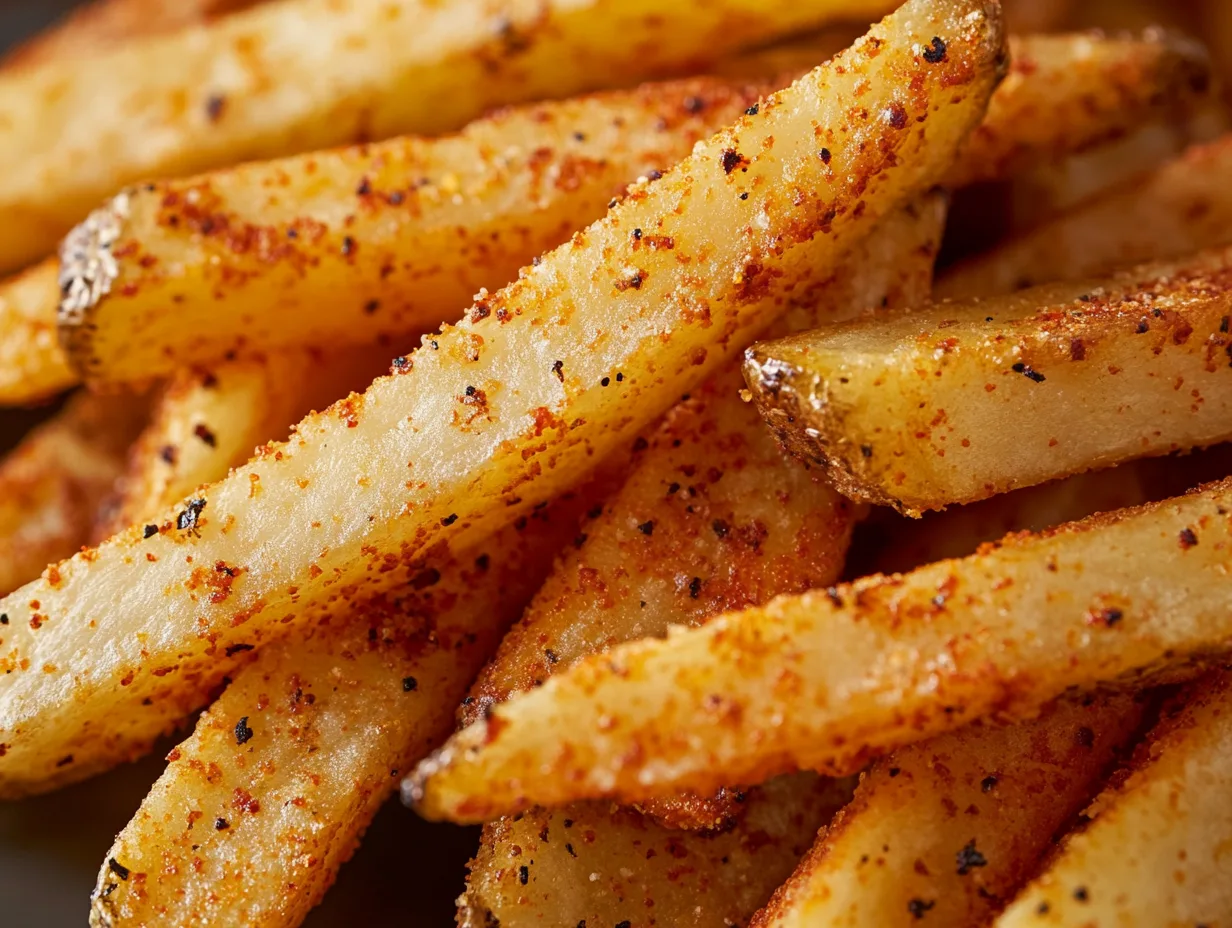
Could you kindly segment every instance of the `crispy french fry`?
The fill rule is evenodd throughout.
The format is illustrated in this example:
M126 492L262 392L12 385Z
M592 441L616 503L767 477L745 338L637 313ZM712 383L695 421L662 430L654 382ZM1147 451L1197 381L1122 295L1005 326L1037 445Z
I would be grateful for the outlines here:
M449 735L456 706L471 680L546 573L558 548L576 532L578 518L588 501L578 496L535 514L521 530L510 527L467 556L431 560L397 595L355 608L349 603L292 639L263 648L201 717L191 737L170 752L168 767L108 853L93 896L91 922L95 928L147 925L183 926L207 924L294 928L320 899L354 849L375 812L396 788L398 775Z
M31 403L46 399L71 387L77 382L77 376L70 368L56 335L56 308L59 297L58 263L50 260L0 283L0 405L15 405Z
M1213 444L1232 437L1232 394L1223 386L1232 338L1227 332L1232 299L1227 289L1232 249L1217 249L1174 263L1144 265L1109 278L1050 285L989 300L936 304L917 313L894 314L754 346L746 355L745 376L764 416L786 446L804 459L822 466L841 491L854 499L892 505L910 516L1140 457Z
M1140 729L1144 709L1131 694L1096 698L1063 700L1047 708L1038 719L1016 725L995 727L978 724L895 752L877 762L863 776L852 803L842 811L770 903L751 924L751 928L800 928L822 925L867 928L910 926L924 919L951 928L979 928L988 922L1035 871L1057 834L1077 816L1101 786L1117 755Z
M500 926L645 924L715 928L745 924L782 881L787 878L816 833L851 795L851 782L822 780L813 774L798 774L771 781L747 792L743 819L733 828L707 834L673 831L647 820L631 809L595 804L572 806L568 818L537 810L490 825L460 903L459 924L465 928Z
M1050 866L995 923L998 928L1025 926L1118 926L1122 928L1155 928L1159 926L1222 925L1232 918L1232 859L1227 850L1232 827L1232 808L1227 799L1232 786L1232 675L1217 671L1190 689L1144 743L1127 779L1113 785L1094 803L1092 824L1071 836Z
M806 35L793 37L762 48L754 49L712 63L708 70L711 74L730 80L754 81L785 74L804 72L831 58L852 44L864 31L864 24L840 23Z
M70 399L66 407L48 422L32 431L0 464L0 589L7 593L38 577L47 565L70 557L88 542L97 507L112 490L123 469L129 446L146 422L148 406L138 397L98 396L84 392ZM8 637L1 628L0 638Z
M296 435L159 520L160 532L147 539L135 528L58 566L56 573L0 601L14 621L0 653L0 694L0 794L49 789L127 757L202 697L207 678L227 671L224 649L239 641L256 644L312 617L314 607L361 601L403 580L399 565L416 562L438 543L463 551L538 504L580 483L608 453L619 448L809 289L879 218L934 184L985 107L1004 57L998 7L983 0L911 0L828 67L818 68L706 143L660 179L635 188L624 202L499 294L478 301L462 321L394 365L395 374L300 424ZM829 143L830 163L818 156L818 143ZM75 763L56 766L70 752Z
M294 424L311 410L322 408L371 382L388 364L388 350L353 349L331 354L299 350L272 355L260 361L224 363L207 372L190 369L175 377L157 400L151 422L135 444L116 499L101 528L98 541L157 514L204 485L224 478L230 469L242 465L267 441L284 439Z
M1005 14L1008 27L1016 34L1025 34L1052 31L1066 27L1076 0L1004 0Z
M690 0L668 4L639 0L515 0L495 5L487 0L459 0L445 4L429 0L354 0L284 0L232 15L203 28L150 38L128 49L0 76L0 210L7 219L0 233L0 270L10 270L53 251L56 240L107 196L126 185L158 177L179 176L234 163L413 132L430 134L456 129L494 106L623 85L652 76L684 71L725 54L849 14L882 12L887 0Z
M161 34L210 22L216 18L247 8L265 0L95 0L74 10L59 23L7 53L0 62L0 70L9 70L70 61L85 56L94 55L134 39Z
M1058 280L1104 275L1121 265L1176 257L1232 241L1232 135L1212 143L1194 147L1150 176L1118 189L954 268L938 282L937 295L957 299L985 296Z
M478 290L502 286L517 277L518 269L604 214L611 198L634 180L686 157L695 143L735 120L775 86L742 84L702 77L507 111L474 123L458 135L441 139L411 138L229 169L180 181L167 181L128 191L90 221L96 226L118 219L123 226L111 249L117 270L97 302L65 313L64 341L77 366L96 380L128 380L228 356L298 345L333 345L420 334L454 318ZM72 236L65 246L66 268L75 246Z
M663 636L672 624L697 625L718 614L835 582L841 573L857 510L820 478L783 456L753 409L739 399L742 379L735 363L690 393L637 455L627 481L587 523L484 672L461 713L462 722L472 722L515 691L529 689L583 657L628 640ZM835 280L815 305L792 308L777 325L779 331L800 330L829 318L848 318L875 306L907 306L928 294L944 221L944 197L935 193L886 220L842 264ZM717 828L739 813L740 805L729 790L716 798L682 797L653 802L646 810L673 827Z
M528 807L599 797L635 801L677 789L713 790L723 782L753 782L794 769L847 772L869 756L946 731L995 712L1010 717L1026 714L1068 690L1150 673L1161 679L1192 673L1200 662L1232 650L1232 586L1226 573L1226 553L1232 541L1232 480L1185 497L1090 519L1038 536L1015 536L970 558L931 565L904 576L875 577L736 613L658 641L630 644L588 660L495 708L489 719L464 729L404 783L404 796L429 817L480 821Z

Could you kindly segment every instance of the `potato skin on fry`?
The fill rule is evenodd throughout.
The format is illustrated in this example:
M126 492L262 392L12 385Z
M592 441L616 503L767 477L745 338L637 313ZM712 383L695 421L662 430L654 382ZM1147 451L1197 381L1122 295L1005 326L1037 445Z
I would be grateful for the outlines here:
M845 928L887 928L913 925L924 919L951 928L981 928L1036 870L1039 859L1051 849L1054 836L1073 820L1099 788L1112 763L1141 726L1145 701L1125 694L1064 700L1046 708L1039 718L1012 726L975 725L895 752L877 761L862 777L854 799L819 836L817 844L749 928L805 928L818 925L841 925Z
M873 755L994 713L1010 717L1029 713L1069 689L1149 675L1183 676L1232 649L1232 591L1225 567L1232 536L1231 479L1169 502L1098 516L1037 536L1013 537L970 558L932 565L902 576L878 576L718 618L705 626L658 641L626 645L589 660L496 708L489 719L463 730L404 784L404 795L429 817L480 821L528 807L597 797L632 801L682 788L706 790L725 782L751 782L796 768L848 772Z
M56 334L56 309L59 297L58 261L48 260L26 271L0 282L0 405L28 404L44 400L77 384L78 377L70 367Z
M1232 342L1227 323L1232 310L1232 250L1218 249L1178 262L1146 265L1105 279L1057 284L990 300L938 304L922 310L835 327L754 346L746 353L745 376L760 410L785 446L809 462L821 465L842 492L857 500L893 506L908 515L974 501L1069 474L1136 458L1213 444L1232 437L1232 397L1225 385Z
M148 539L131 530L59 566L57 584L34 583L0 603L15 620L0 657L15 672L0 676L0 795L50 788L128 757L204 697L211 682L227 671L226 646L276 637L311 619L313 609L366 599L399 582L398 564L416 563L439 542L463 551L545 500L581 483L606 455L620 448L820 279L878 218L933 185L980 114L999 76L1004 50L997 4L976 0L944 4L913 0L852 49L764 102L655 181L636 187L623 202L500 293L476 303L463 321L394 363L394 374L298 425L296 435L159 520L160 532ZM225 589L212 588L219 562L238 573ZM948 52L924 57L925 41L945 33ZM55 768L68 747L78 760L73 767ZM832 144L830 165L818 156L818 141ZM601 383L623 373L619 391Z
M1094 821L1070 836L1048 868L995 923L996 928L1069 926L1073 928L1152 928L1226 924L1232 916L1232 865L1227 840L1232 831L1232 808L1227 800L1232 788L1232 674L1219 670L1193 685L1175 701L1168 714L1141 746L1131 767L1098 798L1089 813Z

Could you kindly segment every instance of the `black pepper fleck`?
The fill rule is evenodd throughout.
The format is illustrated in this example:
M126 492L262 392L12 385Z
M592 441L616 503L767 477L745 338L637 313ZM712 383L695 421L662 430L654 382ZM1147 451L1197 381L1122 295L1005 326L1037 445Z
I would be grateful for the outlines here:
M236 724L234 730L235 737L237 744L242 745L248 742L253 737L254 732L248 725L248 716L241 718Z
M930 46L924 49L922 55L925 61L935 64L943 62L946 58L947 50L946 44L940 37L934 36L931 41Z
M402 678L402 688L404 692L412 692L418 689L418 683L416 678L412 676Z
M926 901L917 898L909 901L907 907L909 912L915 919L920 920L924 918L925 914L935 906L935 901Z
M147 539L158 534L159 530L158 526L153 524L147 524L143 530L143 538Z
M964 846L956 855L957 872L959 876L965 875L974 868L987 866L988 861L984 855L976 849L976 843L974 839Z

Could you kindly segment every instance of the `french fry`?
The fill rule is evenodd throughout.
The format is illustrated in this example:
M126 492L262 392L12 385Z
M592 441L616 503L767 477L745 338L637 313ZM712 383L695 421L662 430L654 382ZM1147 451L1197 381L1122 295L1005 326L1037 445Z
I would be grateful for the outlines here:
M99 381L138 379L219 358L295 346L323 346L416 336L454 318L480 289L504 286L526 263L603 215L612 197L641 175L665 168L689 154L694 144L735 119L774 87L701 78L506 111L474 123L458 135L441 139L406 138L378 144L237 167L181 181L166 181L127 191L85 226L96 230L123 214L121 233L111 248L117 270L97 302L71 312L61 334L77 367ZM66 268L78 246L72 236L65 246Z
M913 925L922 920L952 928L979 928L989 922L1035 870L1056 835L1076 817L1103 783L1111 765L1142 724L1143 708L1131 694L1098 698L1063 700L1046 709L1038 719L1016 725L995 727L976 724L930 741L904 748L876 762L862 778L852 803L844 808L771 902L751 923L751 928L802 928L820 925L842 925L846 928L884 928Z
M60 22L10 51L0 61L0 71L64 62L112 48L134 39L161 34L202 24L253 5L264 0L95 0L74 10Z
M396 788L398 775L449 735L455 709L479 667L545 575L558 548L576 532L577 519L588 502L580 495L534 515L522 529L507 528L471 555L433 559L396 595L357 607L347 604L295 637L262 649L202 716L191 736L170 752L167 769L107 854L92 900L91 924L96 928L151 924L174 926L209 924L293 928L317 904L355 848L376 811Z
M246 463L258 447L271 440L284 438L296 422L313 409L321 409L371 382L388 364L388 352L371 349L352 349L331 354L307 351L293 351L271 355L259 361L222 364L208 372L188 370L175 377L158 398L151 421L134 446L114 504L96 541L136 524L189 497L197 488L224 478L230 469ZM374 359L385 358L379 366Z
M480 299L461 322L394 363L394 374L297 426L297 434L160 519L155 536L130 529L1 601L13 621L0 655L0 696L0 793L11 795L54 787L128 757L207 692L206 684L229 670L225 649L238 642L257 644L311 618L314 608L366 599L404 580L400 565L416 562L438 544L465 551L537 504L569 489L720 364L831 271L839 257L881 217L934 184L981 113L996 82L1004 51L998 6L979 0L912 0L828 67L819 68L707 142L658 180L637 186L623 203L497 295ZM818 143L829 143L830 163L818 155Z
M716 928L745 924L781 882L787 878L816 833L851 796L851 782L822 780L813 774L795 774L751 789L744 798L744 815L735 827L705 834L665 829L630 809L592 803L572 806L568 818L539 810L489 826L490 838L481 845L466 892L459 901L459 924L465 928L503 926L648 924Z
M38 402L70 388L77 382L77 376L70 368L56 335L56 308L59 295L57 261L48 261L0 283L0 405L18 405Z
M1232 861L1228 853L1228 838L1232 831L1232 809L1227 800L1232 784L1232 676L1217 671L1195 685L1173 708L1173 715L1160 723L1142 747L1127 778L1115 783L1093 805L1091 825L1071 836L1047 869L995 923L997 927L1115 925L1124 928L1226 924L1232 916Z
M1150 176L1109 193L952 269L937 283L938 296L959 299L988 295L1059 280L1105 275L1123 264L1178 257L1198 250L1228 243L1232 238L1232 136L1194 147Z
M38 577L47 565L73 555L89 540L97 507L112 490L123 469L129 446L147 419L147 403L138 397L95 396L84 392L70 399L66 407L48 422L32 431L0 464L0 589L7 593Z
M229 164L410 133L431 134L453 130L495 106L629 84L640 79L689 70L736 50L849 15L882 12L887 0L727 0L662 4L639 0L515 0L497 5L485 0L438 3L433 0L361 0L343 5L330 0L283 0L229 16L203 28L159 36L113 52L0 76L0 208L7 220L0 234L0 270L10 270L51 253L57 240L102 200L126 185L160 177L181 176Z
M1007 25L1014 33L1023 34L1053 31L1066 27L1076 0L1004 0L1005 13Z
M601 798L635 801L681 788L706 792L725 782L755 782L796 768L847 773L869 757L995 713L1010 718L1027 714L1068 690L1150 674L1157 679L1178 678L1232 648L1232 587L1226 575L1226 553L1232 541L1232 480L1178 499L1099 516L1037 536L1015 536L970 558L932 565L902 576L874 577L736 613L658 641L628 644L586 661L495 708L488 719L464 729L404 783L404 796L429 817L472 822L527 807Z
M910 516L1131 459L1217 443L1232 437L1232 397L1223 386L1231 337L1226 333L1232 302L1227 286L1232 250L1216 249L1178 262L1145 265L1105 279L1055 284L993 299L937 304L915 313L894 314L754 346L746 353L745 376L763 414L785 445L805 460L821 465L840 490L853 499L891 505Z
M436 140L408 139L236 168L126 191L72 235L64 250L68 295L64 303L62 336L78 368L96 380L125 381L242 352L297 344L326 345L416 334L449 318L479 290L504 285L525 262L600 215L612 196L633 179L684 158L698 139L734 119L770 88L709 79L688 80L515 110L476 122L458 136ZM994 95L989 114L947 180L954 187L1051 162L1164 112L1184 113L1197 103L1209 78L1209 64L1199 49L1187 42L1151 35L1143 39L1033 38L1015 41L1018 70ZM838 40L813 37L770 60L737 60L737 72L764 78L772 64L794 73L833 54ZM110 250L115 274L80 275L81 255L92 261L100 246Z

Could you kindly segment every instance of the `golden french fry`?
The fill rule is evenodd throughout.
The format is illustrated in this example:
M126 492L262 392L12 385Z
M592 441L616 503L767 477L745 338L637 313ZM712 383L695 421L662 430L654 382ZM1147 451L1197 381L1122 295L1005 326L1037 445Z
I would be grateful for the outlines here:
M913 925L922 920L952 928L981 928L1014 895L1051 847L1055 834L1069 824L1101 786L1118 754L1139 730L1144 710L1131 694L1060 701L1031 722L997 727L978 724L895 752L877 762L863 776L852 803L842 811L770 903L751 923L751 928L803 928L820 925L842 925L848 928L887 928Z
M596 925L645 924L647 910L656 924L716 928L746 923L782 881L787 878L816 833L851 796L851 781L826 781L813 774L795 774L751 789L744 797L744 815L734 827L710 833L671 831L629 809L593 803L570 807L568 817L537 810L487 826L477 859L472 860L467 892L459 899L459 925L475 928L497 924L511 928L536 925Z
M1070 836L1048 868L994 924L999 928L1112 925L1128 928L1225 924L1232 916L1232 860L1227 849L1232 827L1232 807L1227 800L1232 784L1232 679L1227 672L1215 672L1189 689L1144 743L1126 779L1117 779L1090 809L1092 824Z
M284 439L297 421L312 410L321 409L355 389L361 389L388 366L388 350L352 349L330 354L300 350L277 353L258 361L222 363L210 371L188 370L175 377L158 397L151 421L134 446L115 501L98 534L100 540L158 514L167 507L185 499L202 486L224 478L230 469L245 464L264 443Z
M857 510L820 478L782 455L754 409L740 400L740 369L735 363L690 393L636 456L627 480L585 526L484 672L460 714L464 722L473 721L515 691L529 689L583 657L625 641L664 635L672 624L697 625L718 614L834 582L841 574ZM885 221L846 259L818 303L791 308L777 325L779 331L799 330L829 318L848 318L875 306L906 306L927 296L944 221L944 197L933 193ZM652 802L645 810L672 827L717 828L740 812L732 790L716 798L678 797Z
M475 122L458 135L439 139L404 138L384 143L236 167L185 180L162 182L128 190L90 222L121 224L112 246L116 275L91 286L99 300L69 313L61 334L76 365L96 380L129 380L229 356L288 347L365 343L381 337L405 341L456 317L480 289L500 287L517 277L518 269L604 214L610 200L631 182L688 156L695 143L734 121L774 87L700 78L511 110ZM74 237L65 246L66 268L73 259Z
M130 445L148 419L148 404L140 397L99 396L83 392L71 398L65 408L49 421L33 430L0 464L0 589L7 593L38 577L45 567L75 554L89 540L97 508L113 488L122 471ZM0 639L8 638L7 629L0 628Z
M957 299L991 295L1058 280L1105 275L1121 265L1178 257L1198 250L1228 243L1232 236L1232 135L1209 144L1195 146L1148 177L1109 193L954 268L938 282L937 295Z
M679 789L710 790L725 782L755 782L792 769L847 772L870 756L995 713L1012 716L1028 713L1068 690L1149 673L1178 677L1232 648L1232 614L1225 556L1232 539L1232 479L1178 499L1084 520L1039 536L1012 536L970 558L932 565L902 576L875 577L728 615L662 640L624 645L553 677L541 687L496 706L488 719L464 729L404 783L404 795L429 817L481 821L527 807L602 797L633 801Z
M57 239L107 196L126 185L160 177L181 176L229 164L413 132L429 134L453 130L498 105L630 84L648 77L685 71L735 51L851 14L884 12L888 0L686 0L672 4L625 0L456 0L445 5L434 0L286 0L264 4L196 29L160 36L111 52L0 76L0 210L7 220L0 230L0 270L11 270L51 252Z
M398 775L449 735L455 709L475 673L545 575L558 548L574 534L585 500L578 496L535 514L523 529L507 528L467 556L431 559L397 595L356 607L347 604L295 637L264 647L202 716L191 736L170 752L168 767L106 856L92 900L91 924L97 928L150 924L169 926L201 925L296 926L319 901L353 851L376 810L396 788Z
M135 528L58 566L55 584L45 578L0 601L14 621L0 653L0 695L0 794L13 795L67 783L129 755L201 699L208 677L228 671L225 648L239 641L257 644L339 601L358 602L401 581L400 564L415 563L437 544L465 551L522 513L570 488L698 382L833 270L838 258L882 216L932 186L987 103L1004 56L998 6L981 0L912 0L827 68L819 68L704 144L660 179L635 188L623 203L500 293L477 301L463 321L394 363L395 374L298 425L296 435L159 519L159 532L148 539ZM829 163L818 155L818 142L829 143ZM55 766L69 752L75 764Z
M1075 5L1075 0L1003 0L1007 24L1012 31L1019 34L1053 31L1065 27Z
M59 297L58 262L50 260L0 283L0 405L18 405L40 401L68 389L77 382L77 375L71 369L56 335L56 308Z
M753 346L746 355L745 376L763 414L785 445L804 459L821 465L839 489L854 499L891 505L910 516L1135 458L1217 443L1232 437L1232 397L1224 387L1232 338L1227 332L1232 300L1226 289L1232 250L1219 248L1178 262L1144 265L1105 279L1054 284L988 300L935 304L916 313L894 314Z

